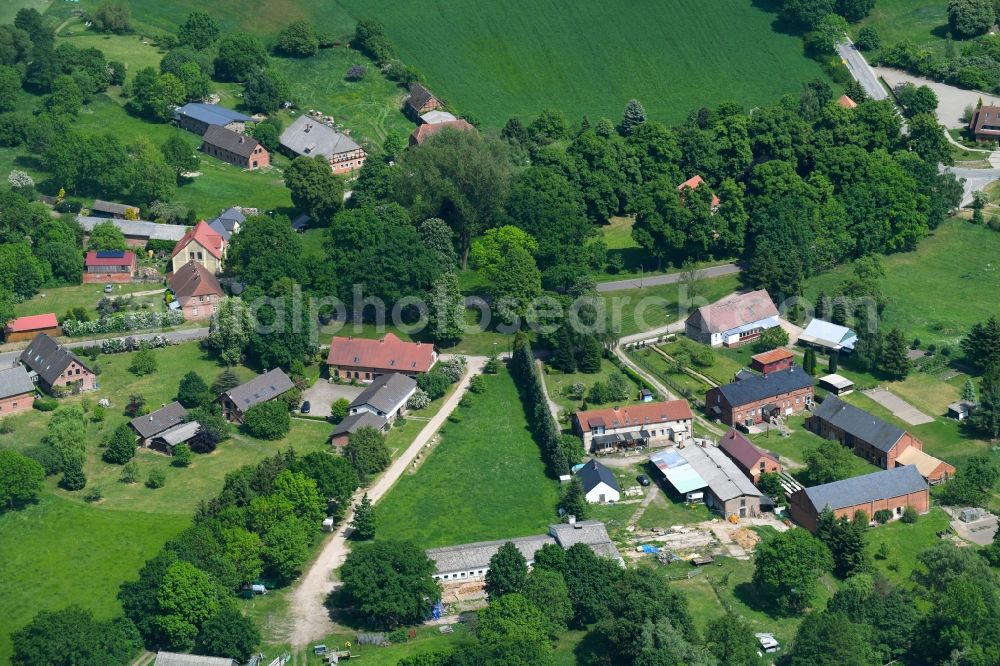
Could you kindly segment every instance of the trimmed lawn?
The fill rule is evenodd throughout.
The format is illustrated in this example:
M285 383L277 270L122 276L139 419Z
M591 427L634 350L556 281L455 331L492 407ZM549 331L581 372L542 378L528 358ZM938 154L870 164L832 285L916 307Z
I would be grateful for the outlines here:
M941 508L933 508L928 514L920 516L916 524L906 524L899 520L868 530L868 550L874 557L883 542L889 546L890 555L885 561L872 557L878 571L897 584L906 586L913 571L917 566L917 555L920 551L933 546L940 541L936 533L949 527L949 516Z
M949 344L954 348L973 323L983 321L1000 310L1000 233L957 219L949 219L919 244L917 251L890 255L883 260L886 273L883 290L890 301L883 314L882 330L899 327L909 341L918 336L923 343ZM830 294L852 274L851 266L846 266L812 278L806 283L805 296L812 301L821 289Z
M0 514L0 580L4 581L4 594L0 596L0 616L3 620L0 636L0 663L9 663L11 651L10 633L28 623L37 611L44 609L59 610L73 603L93 611L101 619L110 618L121 610L116 597L118 588L123 581L134 577L145 561L157 553L164 543L188 525L189 517L185 515L149 513L133 510L111 511L62 498L45 492L38 503L22 510Z
M89 311L93 317L97 317L97 303L106 296L113 297L127 295L135 292L162 289L162 283L133 283L129 284L116 284L112 294L104 294L104 284L86 284L42 289L31 299L15 305L15 316L23 316L48 313L55 313L59 319L71 308L82 307ZM137 302L152 302L160 306L154 309L163 310L163 294L153 296L136 298Z
M787 463L789 461L803 465L805 452L819 444L823 440L805 428L805 414L801 414L786 418L786 423L792 430L789 436L783 437L776 427L767 433L751 436L751 440L761 448L778 454L781 460ZM852 463L848 476L860 476L881 470L862 458L852 454L851 458ZM804 472L804 467L788 471L797 478Z
M474 112L487 126L500 127L511 115L531 119L546 107L562 110L574 123L585 113L593 120L604 117L618 121L629 98L640 98L652 119L678 122L692 109L734 99L749 107L775 101L784 93L795 93L803 81L825 77L818 63L803 56L800 37L773 29L777 17L762 3L734 3L723 0L679 0L669 3L644 2L640 5L619 1L586 0L567 12L564 3L507 0L477 5L473 12L463 0L442 0L431 5L380 0L341 0L340 4L356 18L376 18L384 23L390 38L404 62L413 65L427 77L430 88L460 110Z
M679 335L675 341L660 345L660 349L672 356L677 352L682 350L691 355L697 351L703 353L703 349L710 349L712 353L712 364L704 368L693 363L688 366L693 370L711 379L720 384L726 384L731 382L738 371L750 365L749 357L754 354L749 346L735 350L730 350L722 348L713 348L702 345ZM742 351L744 353L735 357L727 353L733 351ZM741 358L745 353L746 361Z
M681 285L676 284L662 285L602 293L613 326L624 336L656 328L685 319L689 314L702 305L711 303L737 290L740 284L739 276L726 276L699 281L697 298L693 300L689 298L681 302L679 293Z
M545 533L548 525L557 519L558 484L546 476L539 448L533 439L515 385L507 372L503 369L500 374L486 377L486 393L472 396L471 406L458 408L455 413L461 419L457 422L448 422L443 429L438 443L415 473L405 475L378 505L379 534L386 537L411 539L424 548Z

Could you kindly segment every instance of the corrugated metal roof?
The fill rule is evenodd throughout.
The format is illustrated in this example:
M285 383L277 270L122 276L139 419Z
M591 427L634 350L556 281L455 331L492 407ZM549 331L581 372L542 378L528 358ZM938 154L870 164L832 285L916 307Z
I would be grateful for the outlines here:
M177 109L178 116L186 116L210 125L224 126L232 122L252 122L253 118L241 113L219 105L203 103L189 103Z
M667 480L679 493L684 494L707 487L709 485L675 448L669 448L651 455L649 459L652 464L657 467Z

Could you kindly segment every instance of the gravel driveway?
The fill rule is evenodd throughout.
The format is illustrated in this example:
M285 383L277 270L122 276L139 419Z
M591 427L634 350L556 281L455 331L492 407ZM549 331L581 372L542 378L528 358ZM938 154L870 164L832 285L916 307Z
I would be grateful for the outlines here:
M318 379L315 384L304 392L302 399L311 402L311 408L310 415L325 417L330 416L332 403L340 398L345 398L350 402L364 390L362 386L341 385L335 384L323 379Z
M967 106L975 106L981 97L984 104L1000 104L1000 98L977 91L964 89L916 76L894 69L882 67L874 67L874 72L893 88L902 83L910 82L917 86L926 85L936 93L939 101L937 112L939 122L949 128L960 128L966 124L960 120Z

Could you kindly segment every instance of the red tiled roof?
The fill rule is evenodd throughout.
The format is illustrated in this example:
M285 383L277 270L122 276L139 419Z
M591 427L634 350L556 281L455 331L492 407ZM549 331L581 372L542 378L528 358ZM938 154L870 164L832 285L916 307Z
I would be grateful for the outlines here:
M705 182L700 175L696 175L682 183L677 187L678 191L683 191L686 189L696 189ZM714 208L720 206L720 200L713 192L712 199L712 207Z
M665 422L693 419L693 414L687 401L683 400L675 400L655 403L645 403L617 408L610 408L584 411L575 414L581 426L585 431L589 431L596 427L602 425L608 428L616 428L632 426L650 425Z
M460 118L456 120L433 124L422 124L411 133L410 142L419 145L426 141L429 137L447 128L450 128L461 131L476 131L476 128L465 120Z
M405 372L427 372L435 361L433 345L420 343L404 342L392 333L388 333L380 340L346 337L334 337L331 342L331 346L327 361L329 365L340 367L361 367L379 370Z
M211 228L203 219L193 228L187 231L184 235L177 243L172 253L172 257L179 253L192 241L196 241L204 247L214 256L221 259L225 243L223 237Z
M49 329L59 327L55 313L47 313L38 315L26 316L14 319L8 323L5 329L8 333L24 332L28 331Z
M761 457L766 457L777 462L777 458L773 455L758 448L742 434L731 428L720 440L720 448L732 458L748 469L753 469Z
M85 266L113 266L132 265L135 261L135 254L130 251L124 251L121 256L105 257L98 256L98 251L88 251L85 260Z
M837 103L842 107L846 109L852 109L856 107L857 103L851 98L845 94L837 98Z
M782 348L778 348L752 356L752 360L762 365L765 365L785 360L794 357L793 353L786 349Z
M197 296L212 295L223 296L224 294L220 284L216 278L203 264L192 260L180 268L170 277L169 284L171 290L177 298L187 298Z

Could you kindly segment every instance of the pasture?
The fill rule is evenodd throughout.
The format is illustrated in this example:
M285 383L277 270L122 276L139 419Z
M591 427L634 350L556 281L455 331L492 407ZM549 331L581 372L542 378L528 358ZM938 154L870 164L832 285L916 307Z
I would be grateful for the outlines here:
M414 474L406 474L377 506L379 536L412 540L425 548L545 533L549 524L556 521L557 482L547 477L539 448L532 437L516 388L509 374L503 369L499 375L486 375L486 391L482 394L471 394L471 406L459 407L454 413L460 420L447 422L441 432L439 441Z
M774 30L776 15L769 10L771 2L733 2L726 0L678 0L670 3L585 0L575 3L571 11L555 0L500 0L476 5L474 10L463 0L441 0L433 4L387 0L339 0L355 19L374 18L383 22L402 59L422 72L433 90L459 110L472 112L488 126L500 127L511 115L529 119L545 108L561 109L574 122L586 113L592 121L604 116L617 122L628 99L639 98L652 118L669 122L681 121L689 111L733 99L749 107L774 101L783 94L796 92L804 81L824 76L819 64L804 57L799 36Z

